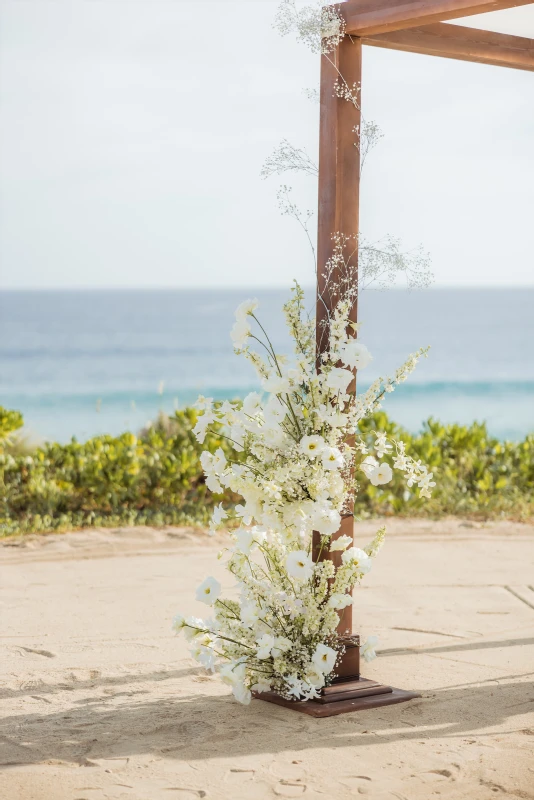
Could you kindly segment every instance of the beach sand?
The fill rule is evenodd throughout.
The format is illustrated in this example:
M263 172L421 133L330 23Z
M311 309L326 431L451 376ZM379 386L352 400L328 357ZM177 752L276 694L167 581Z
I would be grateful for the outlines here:
M388 540L364 586L357 589L356 628L364 636L378 634L380 657L365 667L364 675L400 687L420 691L423 697L401 704L319 720L254 699L248 708L236 704L226 687L191 661L185 640L170 631L173 614L206 610L194 601L194 589L207 574L215 574L229 591L232 585L215 556L225 537L211 538L187 529L127 529L26 537L0 543L2 606L0 793L1 800L172 800L302 797L306 800L368 796L374 800L534 798L534 688L531 681L534 669L534 527L504 522L481 525L458 521L392 520ZM378 525L367 523L357 525L357 544L367 543Z

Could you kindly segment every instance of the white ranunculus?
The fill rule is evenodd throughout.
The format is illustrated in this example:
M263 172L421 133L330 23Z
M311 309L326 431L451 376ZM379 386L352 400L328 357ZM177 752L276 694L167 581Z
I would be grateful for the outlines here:
M367 347L356 339L352 339L340 350L340 359L344 364L352 369L362 369L368 366L372 362L372 357Z
M379 640L377 636L369 636L366 641L360 648L360 653L366 662L372 661L376 656L375 647Z
M386 463L382 463L376 467L370 472L369 477L371 483L375 486L383 485L389 483L393 477L393 473L391 467Z
M257 650L257 658L261 660L269 658L272 650L275 644L275 638L269 634L265 634L257 640L258 649Z
M337 610L345 608L353 603L353 599L351 595L338 593L331 595L328 601L328 606Z
M317 646L312 658L312 662L317 671L325 675L329 674L333 670L337 657L337 651L321 642Z
M323 504L316 504L316 507L313 511L311 518L313 529L322 535L330 536L338 531L341 523L341 516L338 511Z
M258 308L259 304L258 300L254 298L255 299L248 299L240 304L235 311L235 318L240 321L245 320L247 316L251 314Z
M311 458L315 458L322 453L326 445L325 441L322 436L316 435L303 436L299 448L301 452Z
M322 463L325 469L330 470L340 469L343 467L344 463L343 455L339 449L335 447L326 447L321 454Z
M353 380L354 376L350 370L343 369L343 368L334 367L327 373L326 380L326 384L332 391L345 393L351 381Z
M298 550L296 551L290 552L286 559L286 569L289 576L298 580L307 581L313 576L314 563L312 559L305 550Z
M372 564L371 560L365 551L356 547L352 547L342 553L342 561L344 565L350 562L357 568L359 573L364 574L370 571Z
M215 578L210 576L204 580L197 589L196 594L196 599L208 605L213 605L221 594L221 584Z
M230 334L234 345L234 348L240 350L244 348L251 333L251 329L246 319L242 319L235 322Z
M353 543L353 538L347 535L343 535L331 541L329 548L330 552L335 551L339 551L346 550L347 547Z
M276 395L289 393L290 389L290 382L287 377L281 376L277 374L273 374L268 378L263 380L262 385L265 391L269 392Z

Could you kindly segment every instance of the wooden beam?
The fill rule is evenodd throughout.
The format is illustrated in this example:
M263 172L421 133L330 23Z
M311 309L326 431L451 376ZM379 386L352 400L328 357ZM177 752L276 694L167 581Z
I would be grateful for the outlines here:
M348 0L338 6L346 22L346 32L360 36L377 34L397 30L494 11L533 4L533 0Z
M474 62L529 71L534 71L534 40L530 39L443 23L434 24L376 35L362 37L362 43L371 46Z
M316 322L318 365L320 369L320 354L328 348L328 329L325 325L337 299L332 287L342 276L335 271L329 283L325 280L325 266L333 251L332 235L339 233L349 236L359 233L360 157L358 135L353 128L359 129L361 118L360 106L336 96L333 89L340 73L348 86L361 85L362 40L345 36L335 51L321 58L319 177ZM342 519L341 528L332 538L342 535L353 537L354 521L352 514L354 499L352 497L347 515ZM342 610L339 629L341 634L352 630L352 605ZM356 282L358 273L358 253L355 247L347 261L347 270ZM313 555L316 560L322 550L320 535L313 533ZM341 566L341 554L339 550L327 555L337 566ZM350 315L352 321L357 322L357 303L355 302ZM355 392L355 379L349 388L349 392Z

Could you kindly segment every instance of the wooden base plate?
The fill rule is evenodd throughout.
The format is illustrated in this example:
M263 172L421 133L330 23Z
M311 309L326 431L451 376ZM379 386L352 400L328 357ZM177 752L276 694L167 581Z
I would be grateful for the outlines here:
M319 718L326 717L393 704L404 702L422 696L417 693L382 685L364 678L331 687L339 691L325 693L322 697L316 700L302 701L293 701L284 699L274 692L254 693L255 698L273 703L295 711Z

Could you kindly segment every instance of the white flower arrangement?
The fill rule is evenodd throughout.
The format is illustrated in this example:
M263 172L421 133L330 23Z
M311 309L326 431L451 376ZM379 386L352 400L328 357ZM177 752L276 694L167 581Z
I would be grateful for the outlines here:
M255 313L259 303L250 299L238 307L232 337L236 351L253 363L267 396L252 392L240 403L213 404L211 399L200 398L197 406L201 412L194 433L202 444L210 425L218 423L240 456L229 462L221 449L201 454L208 488L217 494L228 488L245 500L234 511L242 526L230 533L234 544L221 554L239 589L240 600L222 599L220 582L210 577L199 586L196 598L214 609L211 621L177 616L173 626L192 642L192 656L207 668L219 673L241 703L250 702L252 692L274 691L287 698L312 699L334 678L336 661L344 649L336 632L340 611L352 603L351 590L368 573L385 537L382 527L367 548L354 548L351 536L332 537L339 529L343 515L350 514L359 470L377 487L391 481L394 469L404 473L408 486L418 485L421 496L430 496L433 474L406 454L403 441L388 440L385 434L377 431L372 454L358 431L360 422L380 407L381 398L409 375L426 349L411 355L392 378L378 379L362 396L349 391L355 368L363 368L372 360L368 350L354 335L356 327L350 321L352 294L345 291L330 314L327 344L317 370L315 354L315 323L304 315L304 294L297 284L283 311L296 348L292 361L277 354ZM213 531L231 515L220 504L213 513ZM373 658L376 639L372 636L362 648L364 658ZM320 535L320 549L312 559L312 532ZM341 553L339 566L321 556L337 551ZM251 349L254 340L262 346L263 355ZM253 333L254 322L262 336Z

